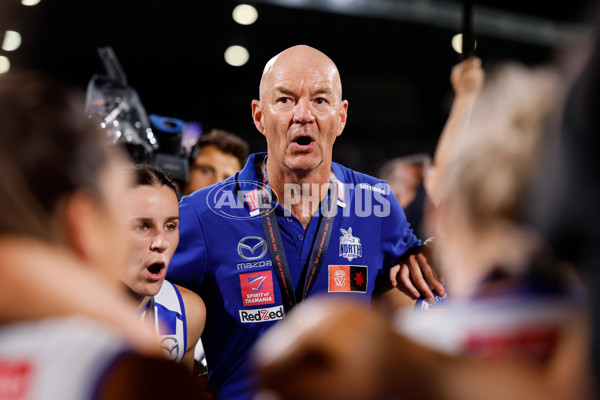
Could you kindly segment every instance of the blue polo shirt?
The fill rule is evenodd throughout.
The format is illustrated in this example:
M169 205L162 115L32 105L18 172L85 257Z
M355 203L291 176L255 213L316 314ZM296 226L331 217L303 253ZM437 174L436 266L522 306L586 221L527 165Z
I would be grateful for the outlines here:
M269 253L255 196L262 180L261 167L266 153L252 154L242 171L222 182L183 197L180 204L180 242L168 270L167 279L194 291L202 297L206 305L207 319L202 339L209 371L209 383L217 399L251 399L254 393L250 359L252 346L263 332L285 316L281 292ZM351 296L369 302L373 294L388 277L384 274L408 250L421 245L420 240L414 235L396 198L390 193L388 185L383 181L351 170L336 163L331 163L338 189L331 234L321 268L309 295L324 293L334 296ZM290 212L275 202L275 212L294 288L303 285L306 268L319 223L320 210L314 215L306 230ZM295 202L293 186L287 193L278 194L277 198Z

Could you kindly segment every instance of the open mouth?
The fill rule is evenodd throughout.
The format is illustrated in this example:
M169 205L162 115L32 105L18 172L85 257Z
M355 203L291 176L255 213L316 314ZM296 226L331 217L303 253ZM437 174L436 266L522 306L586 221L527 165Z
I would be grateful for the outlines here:
M299 145L304 146L309 145L312 141L312 139L308 136L300 136L294 141Z
M151 278L159 279L162 275L165 267L164 263L155 263L148 266L147 269L149 273Z

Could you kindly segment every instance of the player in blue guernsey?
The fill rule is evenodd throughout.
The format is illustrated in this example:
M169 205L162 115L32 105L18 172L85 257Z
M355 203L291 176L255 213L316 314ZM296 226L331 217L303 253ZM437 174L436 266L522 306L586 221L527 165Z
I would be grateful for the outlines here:
M413 255L419 251L421 242L413 233L397 200L383 181L351 170L331 161L333 144L345 127L348 102L342 99L340 76L334 63L324 53L307 46L295 46L282 52L267 63L260 84L260 99L252 102L254 124L267 141L268 153L252 154L243 170L227 180L184 197L180 202L181 224L181 239L168 273L168 279L201 294L207 309L207 325L202 337L209 371L209 382L216 399L252 399L255 387L252 371L251 348L259 337L304 298L321 293L330 296L348 296L370 303L376 293L391 303L404 299L403 294L389 283L389 270L404 257L427 270L427 259ZM443 294L444 290L440 283L432 279L436 291Z
M125 218L131 239L131 251L127 269L121 271L121 278L139 303L142 320L150 320L160 338L163 351L168 359L184 363L191 371L194 364L194 348L199 339L204 327L205 317L205 308L202 299L192 291L175 285L165 280L167 268L178 243L179 237L179 227L178 192L171 180L159 169L150 165L140 164L130 168L133 185L125 194L126 203Z

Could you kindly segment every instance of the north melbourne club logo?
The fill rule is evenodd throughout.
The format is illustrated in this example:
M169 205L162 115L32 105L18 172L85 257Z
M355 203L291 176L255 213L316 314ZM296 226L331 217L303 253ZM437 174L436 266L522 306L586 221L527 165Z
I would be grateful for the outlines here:
M362 256L362 246L359 238L352 235L352 228L350 227L347 231L344 229L340 229L343 235L340 237L339 252L339 256L345 258L349 261Z

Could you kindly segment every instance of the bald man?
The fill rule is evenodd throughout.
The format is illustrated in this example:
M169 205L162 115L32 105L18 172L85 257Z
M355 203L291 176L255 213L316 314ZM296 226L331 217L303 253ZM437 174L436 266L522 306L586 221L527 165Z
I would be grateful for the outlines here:
M330 58L316 49L306 46L294 46L278 54L266 64L260 84L260 100L252 100L252 115L256 128L267 140L267 153L251 154L243 170L229 179L184 197L180 205L180 242L168 273L168 279L199 293L205 301L207 310L206 327L202 337L209 371L209 385L217 399L252 399L255 385L252 369L252 347L260 336L308 295L347 296L370 304L375 295L389 304L409 304L401 291L391 285L388 274L392 267L412 254L407 262L417 268L426 266L424 256L416 256L422 243L409 228L402 209L384 181L351 170L331 161L335 139L342 134L347 118L348 102L342 99L342 87L338 69Z

